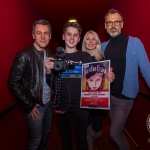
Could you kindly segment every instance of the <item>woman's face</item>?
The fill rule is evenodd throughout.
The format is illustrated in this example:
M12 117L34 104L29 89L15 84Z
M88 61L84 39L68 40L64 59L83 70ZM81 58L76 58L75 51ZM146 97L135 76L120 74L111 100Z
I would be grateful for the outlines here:
M85 43L85 45L88 50L92 50L96 48L96 43L97 45L96 39L94 35L95 34L87 33Z
M102 80L102 75L101 75L98 73L95 74L88 79L86 80L91 90L98 90L100 88Z

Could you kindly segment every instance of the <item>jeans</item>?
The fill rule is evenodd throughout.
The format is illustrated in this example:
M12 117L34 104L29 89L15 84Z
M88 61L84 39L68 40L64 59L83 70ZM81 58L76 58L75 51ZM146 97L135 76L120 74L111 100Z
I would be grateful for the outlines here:
M87 139L87 135L88 117L89 113L88 110L86 110L78 108L69 108L68 112L64 115L57 115L58 120L62 136L63 150L73 150L72 139L73 133L72 135L72 130L73 128L72 123L74 123L74 127L76 140L78 148L78 150L88 150Z
M119 149L120 150L130 150L129 146L124 134L124 129L126 121L132 108L134 100L130 99L123 99L117 98L113 96L111 96L110 105L110 116L111 120L110 135L113 140L114 140L117 145Z
M38 119L33 119L26 114L25 115L26 120L29 134L28 139L28 141L27 150L47 150L47 147L48 135L50 131L51 127L51 122L52 114L50 106L50 102L49 102L43 106L36 106L40 113L38 116Z

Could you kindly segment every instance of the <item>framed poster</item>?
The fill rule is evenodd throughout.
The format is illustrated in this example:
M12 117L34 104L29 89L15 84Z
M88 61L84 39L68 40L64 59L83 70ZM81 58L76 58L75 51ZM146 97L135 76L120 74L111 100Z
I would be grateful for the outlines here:
M110 60L104 60L106 61L101 61L89 63L82 64L82 68L81 85L81 93L80 108L97 109L110 109L110 83L106 77L105 76L106 72L110 70Z

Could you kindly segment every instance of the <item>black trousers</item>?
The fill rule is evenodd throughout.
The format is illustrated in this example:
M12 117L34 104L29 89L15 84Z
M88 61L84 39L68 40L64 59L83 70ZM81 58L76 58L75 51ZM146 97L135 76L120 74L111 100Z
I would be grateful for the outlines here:
M102 128L102 123L104 119L105 119L107 114L107 110L94 109L90 109L92 110L89 110L89 119L88 126L92 124L92 129L96 132L100 132Z
M88 118L89 112L88 110L77 108L69 108L68 112L64 115L57 115L58 121L59 124L62 137L63 150L73 150L72 137L73 137L72 130L73 128L75 132L75 138L77 143L78 149L79 150L88 150L87 137Z

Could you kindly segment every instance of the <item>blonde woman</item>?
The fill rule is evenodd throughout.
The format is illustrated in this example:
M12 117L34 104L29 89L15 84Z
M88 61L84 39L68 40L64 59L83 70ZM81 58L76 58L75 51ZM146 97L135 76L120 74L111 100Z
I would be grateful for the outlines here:
M89 150L93 150L93 143L96 139L100 137L101 133L102 126L102 122L106 116L107 112L106 110L96 110L92 109L94 110L89 110L89 121L87 133L87 139ZM85 35L83 39L82 46L82 51L88 52L91 55L92 59L93 62L102 60L104 59L103 55L101 51L101 43L97 33L91 30L89 30ZM114 75L111 69L110 73L109 71L106 76L111 83L114 79Z

